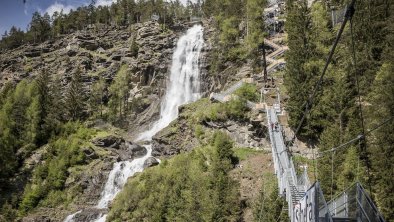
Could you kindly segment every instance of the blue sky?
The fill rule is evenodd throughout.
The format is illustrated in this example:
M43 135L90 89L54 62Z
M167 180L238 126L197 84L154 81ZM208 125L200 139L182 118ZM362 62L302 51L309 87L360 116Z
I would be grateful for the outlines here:
M37 11L43 14L47 11L50 15L57 11L63 10L66 14L72 9L76 9L77 7L89 4L91 0L26 0L25 5L23 0L0 0L0 34L2 35L6 30L8 31L14 25L22 30L26 30L31 19L33 13ZM117 0L96 0L96 5L108 5Z
M55 11L59 11L63 9L63 13L68 13L71 9L75 9L80 6L86 5L90 3L90 0L25 0L27 2L24 4L24 0L4 0L0 0L0 39L2 34L7 30L8 31L14 25L22 30L26 31L28 25L31 20L32 15L36 10L42 14L48 12L51 16ZM96 5L110 5L117 0L96 0ZM181 0L181 2L186 2L186 0Z

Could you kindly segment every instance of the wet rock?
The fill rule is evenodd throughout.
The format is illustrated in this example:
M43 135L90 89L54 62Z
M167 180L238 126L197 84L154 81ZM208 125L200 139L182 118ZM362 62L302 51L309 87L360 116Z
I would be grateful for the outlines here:
M127 143L127 147L126 145L128 151L133 158L137 158L145 156L147 153L147 149L145 147L135 144L131 143Z
M156 158L152 157L150 157L146 160L145 160L144 164L144 168L152 167L158 165L159 163L159 162Z
M117 137L113 135L110 135L110 136L99 138L94 139L92 142L95 145L101 147L106 147L118 149L120 148L121 144L125 142L125 141L123 138Z
M121 144L118 149L112 150L112 152L116 154L117 158L116 157L116 161L131 161L131 160L145 156L147 153L147 149L143 146L138 145L128 141L126 142Z
M91 208L87 209L85 209L80 213L75 215L74 220L72 221L77 222L94 221L100 218L105 214L107 213L107 210L103 209Z

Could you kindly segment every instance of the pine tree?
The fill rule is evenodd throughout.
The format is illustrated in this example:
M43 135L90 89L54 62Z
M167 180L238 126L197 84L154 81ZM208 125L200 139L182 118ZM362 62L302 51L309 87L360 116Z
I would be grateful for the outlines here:
M90 99L90 103L91 111L93 112L93 116L96 112L99 112L100 113L100 117L102 118L103 110L103 102L104 92L106 85L105 86L105 81L101 76L98 81L93 84L91 91Z
M12 112L9 113L10 117L13 120L14 124L12 128L12 133L18 138L23 138L24 133L25 131L25 127L27 123L26 111L29 106L31 102L30 88L32 85L29 86L28 82L26 80L22 80L17 86L13 95L13 97Z
M392 179L394 175L393 171L394 167L394 120L392 120L373 132L372 135L367 137L368 145L368 150L371 155L373 177L373 190L376 194L377 205L378 205L387 220L394 218L394 199L393 195L390 195L394 189L394 185ZM391 59L385 63L383 65L375 78L370 96L371 105L369 108L370 128L377 126L386 120L394 116L394 66ZM391 54L392 52L392 45L391 47Z
M50 79L49 72L44 68L39 74L36 79L35 82L37 90L38 98L39 118L39 123L38 121L39 128L39 132L37 137L38 141L36 141L40 144L45 143L47 138L48 138L48 132L46 132L44 128L45 124L44 125L46 116L47 117L50 107L51 103L50 98L50 85L49 87Z
M64 101L61 81L60 77L56 75L52 79L50 83L49 92L48 90L49 102L49 109L44 121L44 130L47 134L48 137L52 136L53 134L57 134L59 131L63 121L65 120L64 112L64 108L65 104Z
M77 69L73 74L71 82L70 82L66 93L65 104L67 111L67 115L69 119L74 121L79 120L81 120L84 115L85 107L83 97L83 93L81 72L80 68L77 68Z
M253 62L255 66L260 65L261 59L261 49L265 50L263 47L264 43L265 29L264 13L264 9L267 4L267 0L248 0L246 3L246 21L247 27L246 40L248 51ZM262 68L264 67L259 67Z
M7 97L1 108L0 113L0 173L0 190L7 187L7 178L13 174L15 169L17 165L17 159L15 154L15 150L17 146L18 141L13 132L13 129L15 124L14 120L10 117L10 113L12 113L13 109L12 105L13 101L12 94Z
M26 135L25 139L27 143L32 145L35 146L39 137L41 132L40 130L41 114L39 98L40 97L36 96L32 99L32 101L26 112L27 119L26 130Z
M128 110L127 99L128 101L128 96L130 85L130 77L128 74L127 69L127 65L122 65L118 71L115 77L114 81L109 88L110 99L108 104L110 109L110 116L112 120L119 119L117 120L122 120L125 116Z
M290 117L289 124L292 128L296 128L302 116L304 109L303 105L308 98L309 93L311 92L312 86L310 81L311 77L306 69L305 65L311 57L311 32L310 28L311 24L310 12L305 0L289 0L286 2L287 10L287 14L285 27L288 34L288 42L289 50L286 54L286 66L285 83L290 99L287 107Z

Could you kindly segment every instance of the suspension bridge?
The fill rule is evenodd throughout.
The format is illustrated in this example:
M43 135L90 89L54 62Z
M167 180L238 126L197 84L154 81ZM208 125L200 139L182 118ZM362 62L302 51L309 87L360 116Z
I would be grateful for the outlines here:
M386 222L372 200L366 191L360 183L356 183L351 186L327 202L322 191L319 181L311 183L306 168L298 175L287 145L284 139L284 131L279 123L278 115L281 115L280 100L270 106L265 103L254 103L247 100L247 106L252 109L265 112L267 120L265 125L268 129L274 166L275 174L278 182L279 194L285 198L287 203L287 209L291 222ZM347 8L345 16L335 41L332 47L321 76L314 89L311 95L305 103L303 109L305 108L304 114L298 126L290 143L294 142L295 138L312 106L317 92L321 86L324 75L331 60L339 40L348 20L351 20L354 11L354 7L355 0L352 1ZM273 72L278 65L286 63L283 59L275 59L283 54L288 48L277 44L271 40L265 39L264 43L275 50L265 58L270 64L267 68L268 73ZM221 102L227 102L232 98L232 94L246 83L253 83L254 78L244 78L233 85L223 92L211 94L211 99ZM328 151L332 152L349 144L364 138L367 133L363 132L354 139ZM387 123L391 118L379 126ZM361 106L359 111L362 113Z

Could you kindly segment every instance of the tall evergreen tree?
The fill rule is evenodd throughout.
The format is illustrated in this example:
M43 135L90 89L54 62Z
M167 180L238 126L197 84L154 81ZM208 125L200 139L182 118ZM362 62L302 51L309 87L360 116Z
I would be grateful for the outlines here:
M99 113L101 118L102 118L103 110L103 102L105 86L105 80L101 77L100 76L99 80L92 85L91 93L89 101L90 103L90 107L93 114L93 115L98 112Z
M109 93L111 97L109 103L110 113L112 120L116 120L114 119L120 120L125 117L126 114L128 110L128 106L127 102L129 93L130 83L130 77L128 74L127 69L127 65L122 65L124 66L121 66L116 75L114 81L109 88Z
M64 106L65 106L63 94L63 89L60 77L56 75L51 79L48 93L49 99L49 109L46 111L48 112L45 118L44 123L44 127L45 131L48 135L47 134L48 137L58 133L60 129L61 125L65 118L64 111Z
M309 94L312 90L311 75L306 69L306 65L311 58L312 43L310 26L311 28L311 22L310 11L306 0L286 0L287 10L286 25L285 27L288 34L288 44L289 50L286 54L286 63L285 84L288 91L290 99L287 108L288 109L290 118L289 123L292 128L296 128L303 114L304 109L303 105L308 98Z
M83 98L82 78L81 73L81 69L77 68L75 72L73 73L71 81L69 84L66 94L65 103L65 105L67 109L67 115L69 119L74 121L79 120L84 116L85 106Z

